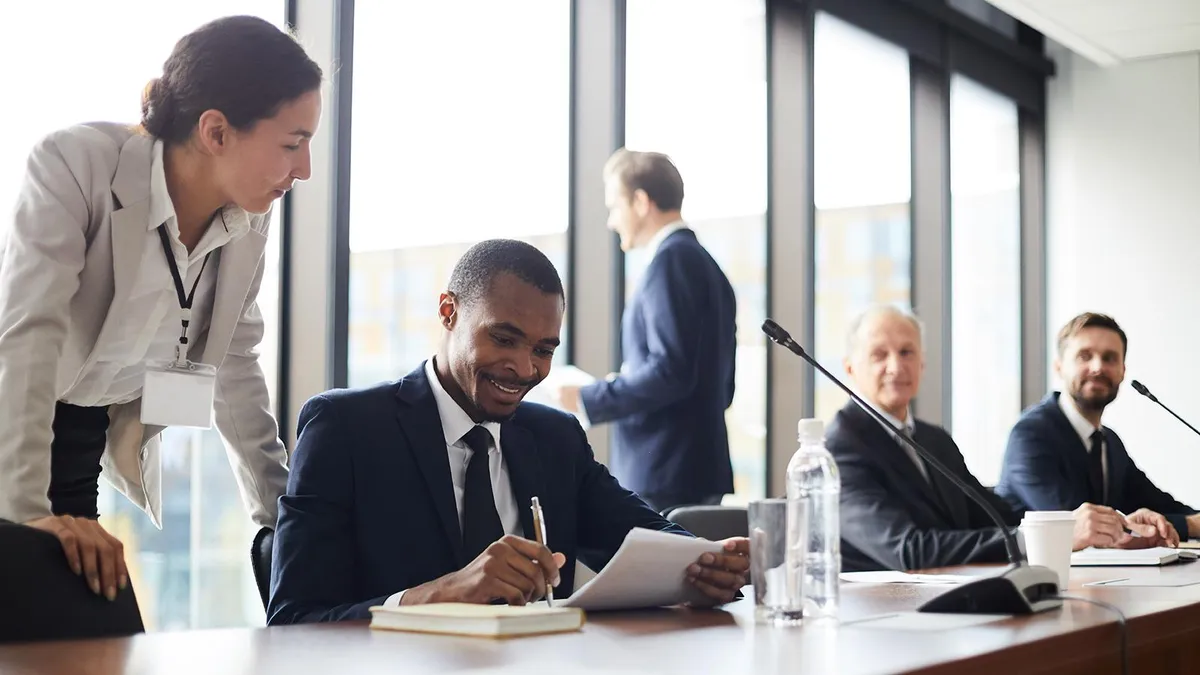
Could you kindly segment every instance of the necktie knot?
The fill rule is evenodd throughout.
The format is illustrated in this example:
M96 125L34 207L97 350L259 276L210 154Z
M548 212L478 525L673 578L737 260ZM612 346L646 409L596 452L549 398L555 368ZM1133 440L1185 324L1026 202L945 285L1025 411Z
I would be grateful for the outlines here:
M490 447L490 434L487 429L482 426L475 425L468 433L464 435L462 439L475 455L486 455Z

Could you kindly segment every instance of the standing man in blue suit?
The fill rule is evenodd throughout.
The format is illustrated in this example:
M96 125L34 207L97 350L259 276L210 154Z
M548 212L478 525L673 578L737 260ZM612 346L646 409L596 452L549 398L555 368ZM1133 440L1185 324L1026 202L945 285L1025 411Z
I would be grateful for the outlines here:
M578 423L569 415L521 399L548 374L559 337L565 302L562 284L551 262L533 246L513 240L490 240L472 247L459 261L436 309L444 331L438 354L400 380L359 390L331 391L309 400L300 413L298 439L275 537L268 623L279 624L367 618L370 606L448 602L524 604L541 597L549 578L561 596L571 595L576 554L582 548L612 557L630 530L639 527L688 535L622 487L595 458ZM729 602L747 579L749 540L727 539L722 554L703 554L685 573L706 605ZM535 495L543 506L550 550L535 541L530 503Z
M563 406L591 424L615 422L614 445L610 464L614 475L658 511L685 504L717 504L734 489L725 414L734 397L736 307L734 291L725 274L680 217L685 188L680 174L667 155L619 149L603 168L610 228L619 233L622 251L645 247L653 256L622 318L623 364L619 375L581 388L563 387L558 394Z
M1025 412L1010 433L997 492L1018 508L1034 510L1072 509L1085 502L1105 505L1130 514L1141 507L1164 514L1170 525L1164 537L1174 543L1182 536L1200 537L1200 514L1156 486L1134 463L1117 433L1101 424L1104 409L1115 400L1124 375L1128 343L1126 334L1113 318L1101 314L1083 313L1066 324L1058 334L1055 370L1067 388L1063 393L1054 392Z

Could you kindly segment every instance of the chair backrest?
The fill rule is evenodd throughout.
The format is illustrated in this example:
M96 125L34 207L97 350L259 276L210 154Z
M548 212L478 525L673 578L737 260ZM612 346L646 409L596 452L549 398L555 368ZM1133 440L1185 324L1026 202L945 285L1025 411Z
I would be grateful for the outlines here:
M84 577L73 574L59 541L52 533L0 520L0 643L129 636L145 631L132 584L120 592L113 602L91 592Z
M714 541L727 538L748 536L748 514L746 508L734 506L681 506L671 510L667 518L697 536Z
M254 575L264 609L266 609L269 601L270 589L270 577L271 571L274 530L263 526L256 535L251 545L251 562Z

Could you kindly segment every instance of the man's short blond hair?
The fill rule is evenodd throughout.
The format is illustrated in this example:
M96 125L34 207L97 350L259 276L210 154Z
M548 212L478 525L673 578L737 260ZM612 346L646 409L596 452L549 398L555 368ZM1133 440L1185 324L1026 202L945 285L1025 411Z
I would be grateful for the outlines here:
M669 157L663 153L636 151L620 148L608 159L603 170L603 177L606 182L616 180L628 199L638 190L642 190L661 212L681 210L684 196L684 184L680 173Z
M853 357L858 346L862 327L868 320L884 316L892 316L906 320L914 327L918 334L920 350L924 352L925 328L923 322L914 314L910 311L890 304L878 304L868 308L856 316L850 323L847 335L846 352L847 358Z

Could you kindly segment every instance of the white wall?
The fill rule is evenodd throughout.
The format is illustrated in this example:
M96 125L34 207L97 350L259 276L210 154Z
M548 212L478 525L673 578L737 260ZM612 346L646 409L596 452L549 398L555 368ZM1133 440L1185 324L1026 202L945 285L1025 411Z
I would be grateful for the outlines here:
M1200 425L1200 364L1196 359L1200 345L1200 54L1189 54L1101 68L1067 52L1051 49L1059 74L1048 84L1047 171L1048 221L1048 320L1051 337L1071 317L1084 310L1111 313L1130 336L1126 381L1116 402L1106 412L1104 422L1120 434L1138 465L1162 488L1200 509L1200 439L1128 385L1137 378L1184 418ZM1051 370L1052 386L1060 387Z

